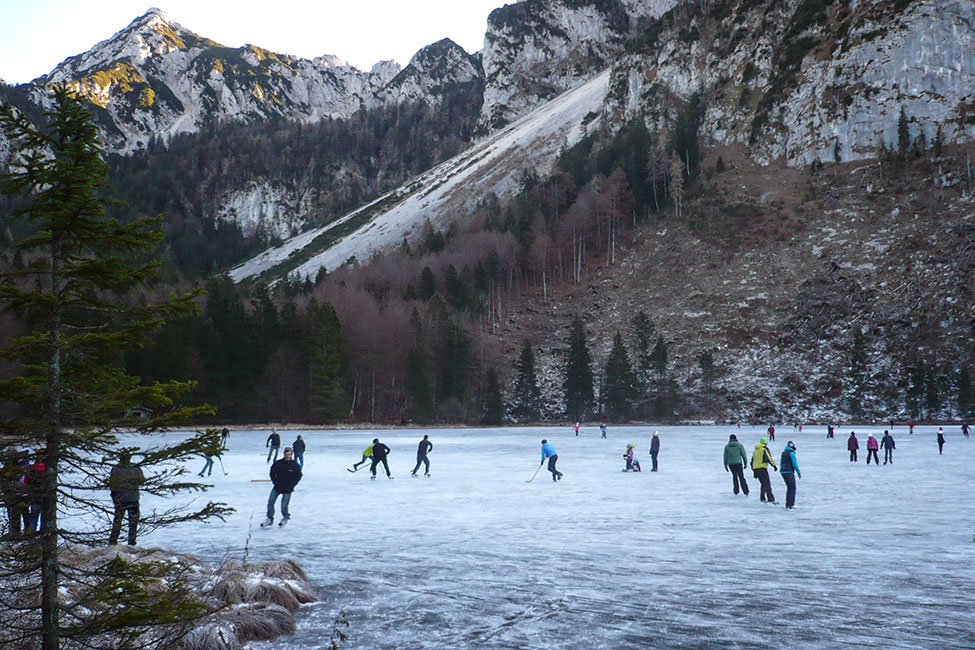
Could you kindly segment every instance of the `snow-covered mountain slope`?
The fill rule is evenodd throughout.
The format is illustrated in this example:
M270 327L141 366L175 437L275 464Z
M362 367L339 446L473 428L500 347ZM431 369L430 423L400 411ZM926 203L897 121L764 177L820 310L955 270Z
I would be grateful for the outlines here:
M267 251L232 270L231 277L238 282L264 273L300 256L304 260L299 264L279 269L272 274L280 276L283 271L313 278L321 268L332 270L352 259L365 260L412 237L427 220L434 224L443 224L447 218L473 206L477 200L493 191L501 198L512 195L523 170L534 167L540 172L548 171L563 145L572 145L582 137L605 100L610 73L606 70L586 83L564 94L404 186L324 227L310 231L289 240L279 247ZM339 234L353 227L352 232L343 237Z
M225 47L170 21L164 12L153 8L118 33L84 53L67 59L49 74L30 83L31 95L41 105L48 103L47 88L56 83L65 83L91 102L106 142L116 152L126 153L145 146L151 138L198 131L204 124L228 120L247 122L281 116L310 123L326 117L347 117L359 110L420 98L435 104L447 84L481 81L479 61L447 38L419 51L405 70L393 61L379 62L368 73L343 63L338 57L326 55L310 60L272 52L251 44L240 48Z

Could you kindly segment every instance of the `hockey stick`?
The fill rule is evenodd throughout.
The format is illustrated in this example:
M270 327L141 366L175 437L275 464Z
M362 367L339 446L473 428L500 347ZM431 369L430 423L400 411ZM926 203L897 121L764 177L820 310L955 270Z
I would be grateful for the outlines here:
M221 467L225 476L229 474L228 473L225 469L222 460L222 458L218 456L218 460L220 461Z
M534 479L538 472L541 468L543 464L544 463L540 464L531 478L532 479L527 480L526 483L531 483Z

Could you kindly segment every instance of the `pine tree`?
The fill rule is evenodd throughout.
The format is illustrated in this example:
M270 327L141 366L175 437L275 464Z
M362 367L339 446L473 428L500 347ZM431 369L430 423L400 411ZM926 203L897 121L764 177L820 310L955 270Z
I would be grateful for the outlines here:
M580 420L591 411L594 402L593 385L592 357L587 344L585 332L581 318L577 314L570 327L570 331L567 342L568 346L565 376L563 386L565 396L567 417L573 420Z
M670 159L670 191L674 206L675 217L679 219L682 217L682 210L684 190L684 164L675 151Z
M331 303L319 303L314 298L309 302L305 315L304 347L309 367L309 409L312 421L316 423L334 422L344 417L350 411L347 390L347 366L345 356L345 345L340 322Z
M530 341L524 340L516 367L518 372L514 392L514 414L518 417L533 421L539 418L541 394L537 379L535 357Z
M973 399L973 384L971 372L968 366L960 366L958 373L957 400L958 412L961 417L966 418L972 417L975 410L975 399Z
M632 319L632 332L636 346L636 374L645 392L649 386L653 370L652 352L655 330L654 326L645 312L641 310Z
M667 372L668 360L668 353L666 344L662 336L659 334L657 340L651 353L651 362L654 373L654 388L655 396L654 403L657 416L664 416L669 415L670 405L669 394L669 384Z
M850 389L848 393L848 402L851 414L857 418L862 418L864 414L863 402L866 380L868 358L865 341L862 332L859 328L854 331L849 371L850 379Z
M412 342L406 358L406 388L408 397L407 416L413 421L419 423L428 423L432 421L434 408L432 395L427 374L427 354L422 325L418 311L414 308L410 320L410 326L412 334Z
M486 391L483 409L483 423L490 425L499 425L503 423L504 411L500 380L496 371L493 367L487 371L486 382Z
M214 411L210 407L180 408L175 403L193 384L176 382L143 385L121 367L125 352L148 344L148 336L163 323L193 311L192 295L173 296L156 304L141 304L131 296L151 282L157 264L136 261L161 238L160 218L137 219L126 226L105 216L110 200L101 197L106 169L91 116L64 87L56 87L44 129L37 128L7 104L0 108L0 126L16 147L9 173L0 176L0 192L22 197L12 217L25 220L29 234L14 245L23 252L27 267L0 280L0 299L5 310L20 317L24 332L7 340L1 358L19 363L15 378L0 382L3 407L16 415L2 424L3 437L22 448L35 447L46 469L39 475L42 529L20 544L3 545L0 561L0 617L4 643L25 648L27 639L40 640L44 650L55 650L69 643L81 647L123 647L149 628L193 620L204 613L199 602L188 599L176 580L177 567L158 566L154 577L142 566L117 558L105 570L85 571L66 563L61 553L65 542L104 544L111 507L106 502L107 477L121 450L136 454L147 477L142 492L164 496L205 487L182 479L184 461L195 456L221 453L218 431L200 432L174 444L148 439L146 447L120 448L116 430L128 426L145 435ZM228 509L211 502L199 509L144 513L143 525L150 528L227 514ZM143 422L130 414L135 407L150 408L154 416ZM79 515L62 520L62 512Z
M604 401L607 417L616 421L620 421L628 419L632 410L632 403L637 394L636 385L636 380L621 333L617 332L614 337L613 344L605 369L605 394Z

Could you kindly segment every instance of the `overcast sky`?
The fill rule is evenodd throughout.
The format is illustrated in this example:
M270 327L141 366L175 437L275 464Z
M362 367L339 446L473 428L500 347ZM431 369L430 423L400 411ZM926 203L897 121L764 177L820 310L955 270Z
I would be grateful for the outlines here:
M487 17L492 9L515 1L497 0L298 0L140 0L0 0L0 77L8 83L23 83L49 72L65 58L86 51L98 42L106 39L154 6L164 10L171 20L200 35L234 48L249 43L277 52L308 58L331 53L358 67L367 69L380 60L393 59L403 65L422 47L447 36L472 53L482 49Z

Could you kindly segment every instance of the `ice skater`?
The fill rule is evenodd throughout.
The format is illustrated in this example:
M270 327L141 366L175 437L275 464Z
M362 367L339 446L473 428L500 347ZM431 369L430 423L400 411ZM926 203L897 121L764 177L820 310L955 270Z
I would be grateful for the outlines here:
M893 451L895 448L895 443L893 438L886 429L880 444L885 449L885 459L883 464L886 465L889 461L892 465L893 459Z
M269 447L269 451L267 459L267 463L272 463L272 453L274 462L278 461L278 454L281 442L279 435L273 427L272 432L268 437L266 443L266 447Z
M859 444L854 431L851 431L850 437L848 439L848 449L850 456L850 462L854 463L858 462L857 455L857 451L859 447Z
M371 461L373 450L373 445L371 444L363 450L361 460L353 465L352 468L346 468L350 472L356 472L359 468L359 466Z
M834 437L834 429L833 425L829 424L827 428L827 433L826 438L829 439L833 439Z
M774 442L775 438L775 430L774 425L770 424L767 430L767 434L769 439Z
M867 461L867 465L869 465L872 458L879 467L878 451L879 447L877 439L870 433L867 440L867 448L868 454Z
M760 501L774 504L775 500L767 467L771 465L774 469L778 469L767 446L767 439L763 436L754 448L750 465L753 471L753 475L760 483Z
M576 422L574 426L575 437L579 435L580 426L580 423L578 422Z
M603 422L600 427L601 435L601 439L606 439L607 437L607 426L606 422Z
M421 464L425 464L425 476L430 476L430 463L427 455L432 451L433 445L429 440L429 435L424 435L422 440L419 442L417 452L417 461L415 466L412 471L411 476L416 477Z
M207 477L212 475L213 461L214 456L211 454L204 454L205 460L206 461L204 467L198 475L199 477L203 477L206 472Z
M228 443L230 435L228 428L224 427L221 431L221 445L223 449L228 449Z
M303 456L306 449L306 445L301 435L298 435L292 446L295 458L303 470Z
M739 495L739 488L747 497L749 490L743 472L743 466L749 461L744 447L738 442L735 434L731 434L729 441L724 448L723 461L725 470L731 472L733 477L733 490L735 495Z
M939 426L937 434L937 440L939 448L939 455L942 455L943 451L943 447L945 440L943 428Z
M553 446L544 438L542 441L541 455L542 454L540 466L545 463L546 458L549 458L548 469L552 474L553 481L557 481L561 479L563 474L556 469L556 465L558 456Z
M633 468L634 453L633 448L633 443L628 443L625 452L623 453L623 457L625 461L625 465L624 472L631 471Z
M909 426L909 435L913 435L914 427L915 426L914 422L910 422L908 426Z
M796 482L796 478L802 478L798 466L795 453L795 446L792 441L788 441L786 446L782 453L780 460L780 473L787 487L786 504L786 508L790 509L794 508L797 488Z
M391 451L389 447L382 443L377 438L373 440L371 471L371 479L375 480L377 476L376 467L381 462L389 479L393 478L391 475L387 460L387 456Z
M651 454L652 466L651 472L658 472L658 464L657 460L660 447L660 441L657 430L655 431L652 437L649 453Z
M271 466L269 474L272 482L272 487L267 504L266 520L261 524L262 528L270 527L274 523L275 504L279 496L281 497L281 512L282 518L279 524L280 528L285 526L290 519L289 505L293 491L302 478L302 469L298 462L294 460L292 448L288 447L284 449L283 458L274 462Z
M961 427L961 430L965 438L969 438L969 425L965 422L964 421Z

